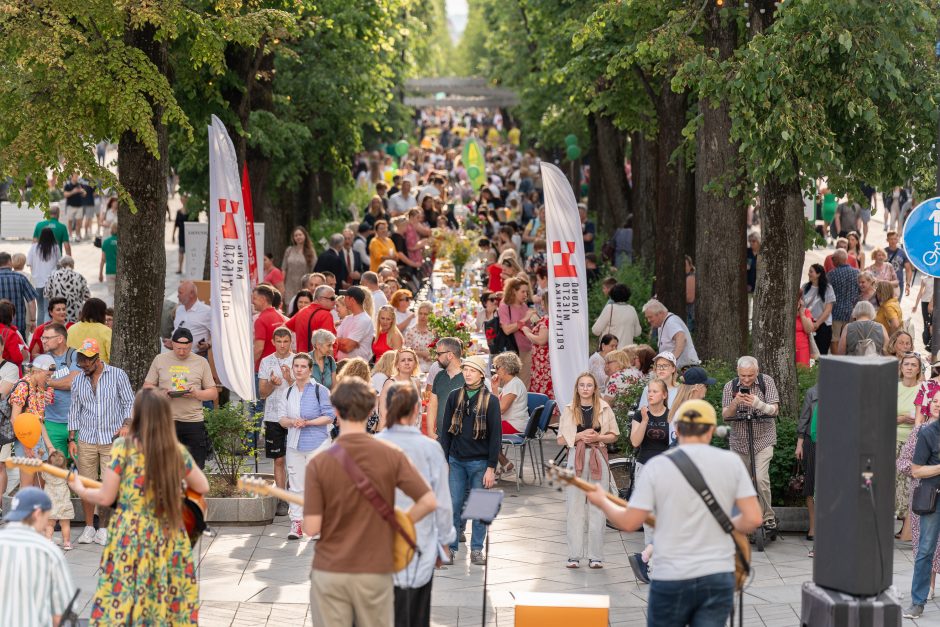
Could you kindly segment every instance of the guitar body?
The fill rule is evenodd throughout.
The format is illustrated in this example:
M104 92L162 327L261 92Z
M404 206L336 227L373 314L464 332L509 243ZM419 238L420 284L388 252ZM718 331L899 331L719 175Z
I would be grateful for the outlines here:
M415 524L405 512L395 506L394 513L396 521L401 529L401 533L395 533L393 548L393 558L394 568L396 572L405 568L414 557L415 549L410 545L417 545L416 531ZM299 495L287 491L270 484L266 481L258 478L243 477L238 479L238 488L254 494L275 496L285 501L301 506L303 505L303 498ZM403 534L407 535L407 540Z
M183 502L182 513L184 528L192 546L208 528L206 522L207 504L203 495L187 488L182 498ZM5 465L11 468L15 467L28 472L44 472L54 476L68 480L70 473L64 469L59 468L43 462L37 458L20 458L15 457L5 460ZM99 489L101 485L100 481L77 475L82 484L88 489Z
M735 530L730 533L735 546L735 588L738 592L743 589L750 575L751 548L747 536ZM577 477L571 469L560 468L551 461L545 464L547 474L551 481L557 480L587 492L595 491L596 486ZM619 506L628 507L629 503L624 499L609 493L605 493L606 498ZM645 523L655 528L655 517L651 515L646 519Z

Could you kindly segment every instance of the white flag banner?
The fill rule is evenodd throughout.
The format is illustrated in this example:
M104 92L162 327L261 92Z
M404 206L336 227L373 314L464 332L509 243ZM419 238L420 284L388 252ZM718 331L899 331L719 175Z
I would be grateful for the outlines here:
M215 367L222 384L244 400L255 400L253 363L253 329L250 279L245 215L242 200L242 190L234 147L222 122L213 114L209 130L210 199L208 211L209 223L211 301L211 334Z
M587 371L589 357L587 280L582 229L578 207L569 182L560 169L542 160L541 169L545 201L549 299L549 352L554 394L560 409L573 400L574 388L578 375Z

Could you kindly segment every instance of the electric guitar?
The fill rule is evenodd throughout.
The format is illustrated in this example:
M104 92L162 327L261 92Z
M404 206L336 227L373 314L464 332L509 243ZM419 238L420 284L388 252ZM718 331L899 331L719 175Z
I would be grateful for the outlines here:
M184 527L191 544L194 545L199 538L207 529L206 519L207 505L204 496L186 487L185 493L182 498L182 515ZM12 457L4 461L8 468L17 468L23 471L32 472L44 472L54 476L68 480L71 473L65 469L50 465L37 458ZM98 481L76 474L78 478L85 487L91 489L99 489L102 484Z
M742 590L750 574L750 563L751 553L750 544L746 535L734 529L731 533L735 545L735 590ZM546 471L550 482L557 481L576 487L586 492L594 491L598 486L581 479L576 476L573 469L559 467L552 460L545 464ZM610 501L625 508L629 506L627 501L606 491L604 496ZM655 527L655 518L652 514L643 523Z
M400 528L400 532L395 534L393 550L394 562L394 568L396 572L405 568L413 558L416 548L416 531L414 523L404 511L396 507L394 510L395 518ZM237 482L238 488L247 492L259 495L269 495L303 507L303 498L298 495L277 487L265 480L257 477L240 477Z

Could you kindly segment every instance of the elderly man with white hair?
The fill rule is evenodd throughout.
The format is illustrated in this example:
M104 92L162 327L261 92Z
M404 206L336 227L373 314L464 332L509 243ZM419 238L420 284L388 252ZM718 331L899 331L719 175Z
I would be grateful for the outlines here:
M67 318L69 322L78 322L82 306L87 299L92 296L86 279L79 273L74 270L74 259L68 255L59 258L58 267L48 278L44 288L44 292L47 302L53 298L60 297L65 298L67 302Z
M659 353L670 352L676 357L678 369L701 363L696 351L687 325L681 317L672 313L659 301L651 298L643 307L642 311L651 327L657 330L658 348Z
M776 532L776 519L771 505L770 464L777 438L775 418L778 414L780 401L778 391L773 378L766 374L760 373L757 359L751 356L742 356L737 363L737 376L724 385L722 397L722 417L731 424L730 449L740 456L753 475L763 515L764 527L772 538ZM753 467L751 463L751 450L753 450Z

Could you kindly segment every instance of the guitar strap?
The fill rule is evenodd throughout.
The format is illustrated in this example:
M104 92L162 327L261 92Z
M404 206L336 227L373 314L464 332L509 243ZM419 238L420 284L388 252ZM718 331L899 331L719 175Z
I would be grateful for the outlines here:
M678 448L674 448L665 456L673 462L693 489L701 498L718 523L726 533L731 534L734 530L733 524L716 499L696 466L686 453ZM746 574L750 574L750 564L735 541L734 543L735 551L737 558L743 565ZM743 589L739 593L739 620L743 622ZM732 608L732 623L734 613Z
M344 448L339 444L334 444L326 452L335 458L343 467L355 485L366 499L393 530L397 534L401 536L412 550L418 551L415 541L404 531L396 520L393 508L381 497L372 483Z

